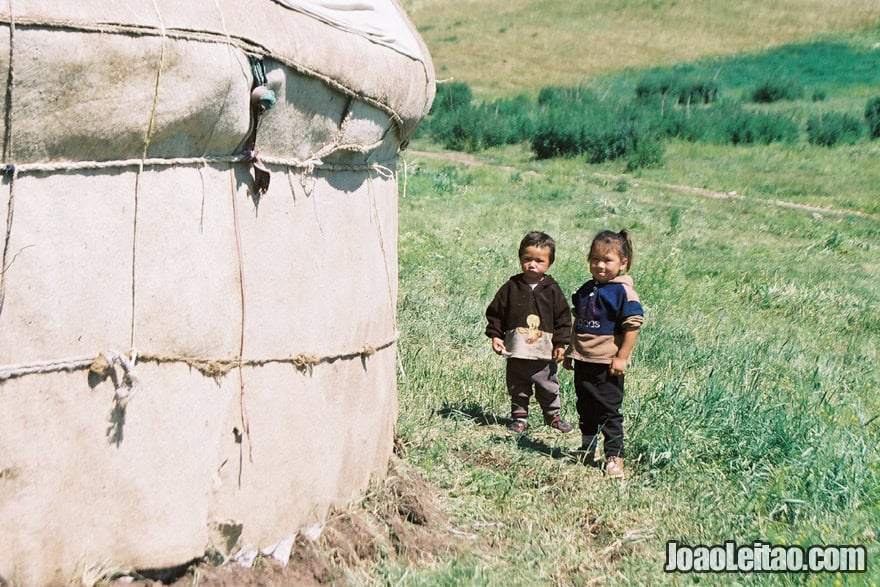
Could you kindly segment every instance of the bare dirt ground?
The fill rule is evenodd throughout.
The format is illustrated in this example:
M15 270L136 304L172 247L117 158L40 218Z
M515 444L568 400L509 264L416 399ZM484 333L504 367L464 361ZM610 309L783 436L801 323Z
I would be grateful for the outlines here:
M347 584L353 576L363 583L370 583L370 568L380 560L400 561L416 565L430 563L438 557L457 550L461 540L451 533L449 523L439 506L436 494L426 481L397 457L393 455L385 480L375 485L363 503L344 510L331 511L318 539L313 541L301 535L296 538L289 562L285 567L269 558L258 558L253 568L246 568L231 560L218 566L203 561L176 572L172 570L147 578L122 577L110 582L111 586L157 587L164 584L179 587L277 587L300 586L309 587L333 584Z

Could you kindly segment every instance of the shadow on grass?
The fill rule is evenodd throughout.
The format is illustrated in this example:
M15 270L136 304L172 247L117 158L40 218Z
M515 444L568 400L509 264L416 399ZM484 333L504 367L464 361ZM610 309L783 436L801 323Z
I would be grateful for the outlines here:
M543 442L521 434L516 440L517 447L521 449L540 453L548 456L554 459L572 459L571 452L557 446L550 446Z
M438 412L439 415L448 419L468 419L481 426L494 426L508 423L510 419L503 417L499 418L497 414L487 412L478 404L471 403L459 406L454 406L444 405Z
M469 420L480 426L505 426L512 421L509 417L501 417L494 413L486 412L481 405L472 403L458 406L444 405L437 413L444 418L456 420ZM555 459L566 459L571 460L577 457L574 452L557 446L551 446L526 434L513 435L505 430L504 435L496 438L496 442L508 442L510 438L514 436L518 449L540 453Z

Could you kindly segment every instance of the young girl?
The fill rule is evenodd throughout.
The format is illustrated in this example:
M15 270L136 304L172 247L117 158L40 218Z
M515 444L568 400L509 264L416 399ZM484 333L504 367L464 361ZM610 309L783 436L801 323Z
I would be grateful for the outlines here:
M573 369L583 450L594 463L599 432L603 433L606 462L605 472L610 477L619 479L624 477L623 456L624 452L622 416L620 412L624 390L624 375L629 364L639 329L644 322L644 313L630 276L621 274L631 269L633 258L632 242L626 231L616 232L605 230L596 235L592 243L589 256L589 266L592 279L583 284L572 296L574 322L572 326L572 338L564 363L565 368Z

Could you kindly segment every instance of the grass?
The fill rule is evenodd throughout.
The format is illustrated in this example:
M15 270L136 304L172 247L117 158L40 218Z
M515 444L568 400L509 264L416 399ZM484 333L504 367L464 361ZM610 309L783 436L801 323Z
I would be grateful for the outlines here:
M661 572L666 540L697 544L760 540L786 544L871 544L875 582L880 511L880 456L877 451L880 321L872 314L880 299L880 226L875 218L846 215L816 216L804 211L669 191L655 186L600 181L577 161L531 162L532 174L493 167L472 167L410 157L407 193L401 196L399 322L402 329L399 435L408 459L440 489L457 528L475 537L473 552L439 564L437 568L400 579L403 584L584 584L588 582L655 584L674 580ZM586 278L585 257L593 233L602 228L630 227L636 237L635 277L648 317L628 380L625 407L631 479L623 486L606 482L597 471L574 464L569 454L580 439L551 433L533 413L532 432L515 439L502 429L509 407L503 384L503 362L492 354L482 333L484 308L501 282L516 271L517 239L535 227L555 235L560 246L552 274L571 292ZM828 577L762 576L748 583L824 584ZM565 414L575 420L571 376L561 375ZM840 577L845 584L860 584L864 577Z
M399 585L627 585L631 584L856 585L880 584L880 356L880 210L877 141L827 149L804 143L740 146L668 141L663 166L628 174L619 160L591 166L581 157L536 160L525 145L494 147L473 156L446 153L420 138L407 154L406 190L400 197L399 396L398 438L404 459L436 487L462 549L418 568L388 563L375 569L381 583ZM425 38L441 77L467 82L478 98L530 96L549 85L589 87L603 96L630 97L643 75L668 71L718 79L720 90L743 100L770 74L796 74L805 98L753 107L790 114L800 120L830 110L858 115L880 86L877 76L880 6L855 0L833 9L819 0L723 3L652 0L577 3L408 0L403 4ZM520 236L535 228L553 234L560 246L551 272L569 293L587 278L586 257L591 237L602 228L628 228L635 238L634 278L648 317L628 377L624 406L629 480L616 484L570 457L580 438L551 432L533 410L531 430L516 438L503 429L510 406L503 385L503 361L493 354L483 333L485 307L502 282L517 271L516 251ZM870 553L868 574L669 575L662 571L667 540L687 543L866 544ZM561 374L564 415L576 422L571 374Z

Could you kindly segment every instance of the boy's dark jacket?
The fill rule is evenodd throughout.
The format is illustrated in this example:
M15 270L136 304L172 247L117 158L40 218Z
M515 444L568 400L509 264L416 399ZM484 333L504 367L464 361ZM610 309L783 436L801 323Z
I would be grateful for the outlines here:
M553 333L553 347L568 345L571 337L571 316L569 304L559 285L550 275L545 274L533 291L525 280L522 273L510 278L498 291L486 310L487 326L485 332L486 336L504 339L507 331L520 327L527 327L526 317L532 313L540 317L540 330Z

